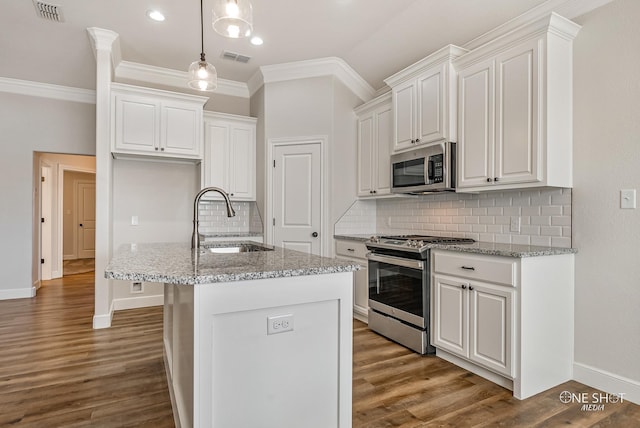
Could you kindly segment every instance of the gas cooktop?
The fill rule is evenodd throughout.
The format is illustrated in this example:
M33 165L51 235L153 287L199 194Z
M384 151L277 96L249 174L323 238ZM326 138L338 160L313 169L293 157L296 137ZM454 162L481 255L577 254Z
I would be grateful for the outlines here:
M429 248L429 244L447 244L451 245L462 244L470 244L475 243L475 240L468 238L445 237L426 235L384 235L380 236L373 236L366 242L366 246L373 251L377 248L387 249L417 253L425 253Z

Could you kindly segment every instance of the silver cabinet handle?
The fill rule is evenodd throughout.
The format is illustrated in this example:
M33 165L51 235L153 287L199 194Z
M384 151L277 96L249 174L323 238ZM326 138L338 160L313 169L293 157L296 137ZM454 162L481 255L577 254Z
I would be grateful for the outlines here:
M475 271L475 268L474 267L462 266L460 267L463 269L468 270Z

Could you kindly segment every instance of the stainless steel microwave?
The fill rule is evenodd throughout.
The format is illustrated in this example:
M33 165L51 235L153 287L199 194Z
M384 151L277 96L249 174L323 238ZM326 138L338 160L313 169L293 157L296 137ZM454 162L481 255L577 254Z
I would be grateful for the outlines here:
M396 154L391 156L391 173L392 193L401 193L416 194L445 191L454 191L456 186L456 144L452 142L443 142Z

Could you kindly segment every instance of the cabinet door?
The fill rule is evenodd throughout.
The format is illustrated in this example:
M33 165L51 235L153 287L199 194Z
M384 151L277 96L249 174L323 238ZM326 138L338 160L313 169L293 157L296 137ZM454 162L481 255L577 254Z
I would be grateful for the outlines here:
M170 154L174 154L192 157L201 157L201 142L202 110L187 103L172 102L171 104L167 103L162 105L162 119L161 117L162 129L160 151Z
M468 187L487 186L489 177L493 180L494 134L494 60L479 63L460 71L458 75L459 89L458 117L459 131L458 154L458 187Z
M428 72L417 78L418 112L418 132L417 136L419 140L415 143L423 144L441 140L447 138L445 134L445 125L444 121L446 112L444 109L444 87L446 79L446 64L439 67Z
M115 106L114 119L114 151L147 152L155 152L159 151L159 135L158 131L159 119L159 103L153 99L131 95L116 95L114 102Z
M416 133L416 124L415 120L416 114L416 90L415 81L410 81L393 89L393 95L392 93L394 112L394 151L405 149L413 146Z
M538 40L533 40L503 53L496 57L496 96L495 175L494 180L499 184L541 181L543 177L539 168L539 140L538 129L539 119L538 115L539 97L538 67L539 57Z
M376 129L375 136L376 140L375 151L375 168L372 172L375 186L376 195L383 195L391 193L391 177L390 158L393 148L393 126L391 104L376 111Z
M233 124L230 129L229 152L229 163L226 167L229 175L229 192L232 199L237 200L255 200L256 196L256 176L255 172L256 166L256 154L255 127L239 125Z
M513 305L512 306L514 290L506 287L496 286L491 284L471 283L469 289L470 298L469 309L470 322L469 327L469 358L474 361L501 374L513 377L512 366L512 361Z
M466 290L468 283L435 274L432 286L431 329L431 338L433 346L438 347L464 357L468 357L468 321L467 317L468 311L468 298Z
M221 188L226 191L229 191L229 181L227 172L229 167L229 149L230 129L229 124L223 123L207 123L205 130L205 154L202 166L203 172L203 187L215 186ZM208 199L222 199L218 193L210 192L204 196Z
M374 157L374 112L362 117L358 121L358 159L357 188L358 196L372 196L373 187L372 176L372 168Z

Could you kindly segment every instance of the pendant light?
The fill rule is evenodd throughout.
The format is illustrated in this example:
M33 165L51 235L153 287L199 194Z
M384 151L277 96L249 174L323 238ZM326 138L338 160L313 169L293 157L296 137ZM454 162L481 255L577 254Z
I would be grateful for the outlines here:
M216 32L226 37L233 38L238 38L247 37L251 34L253 27L252 6L249 0L214 0L212 26Z
M201 7L200 11L201 19L201 52L199 61L194 61L190 66L188 72L189 78L188 85L190 88L202 91L214 91L217 86L217 73L215 67L206 61L205 57L203 39L203 0L201 0Z

